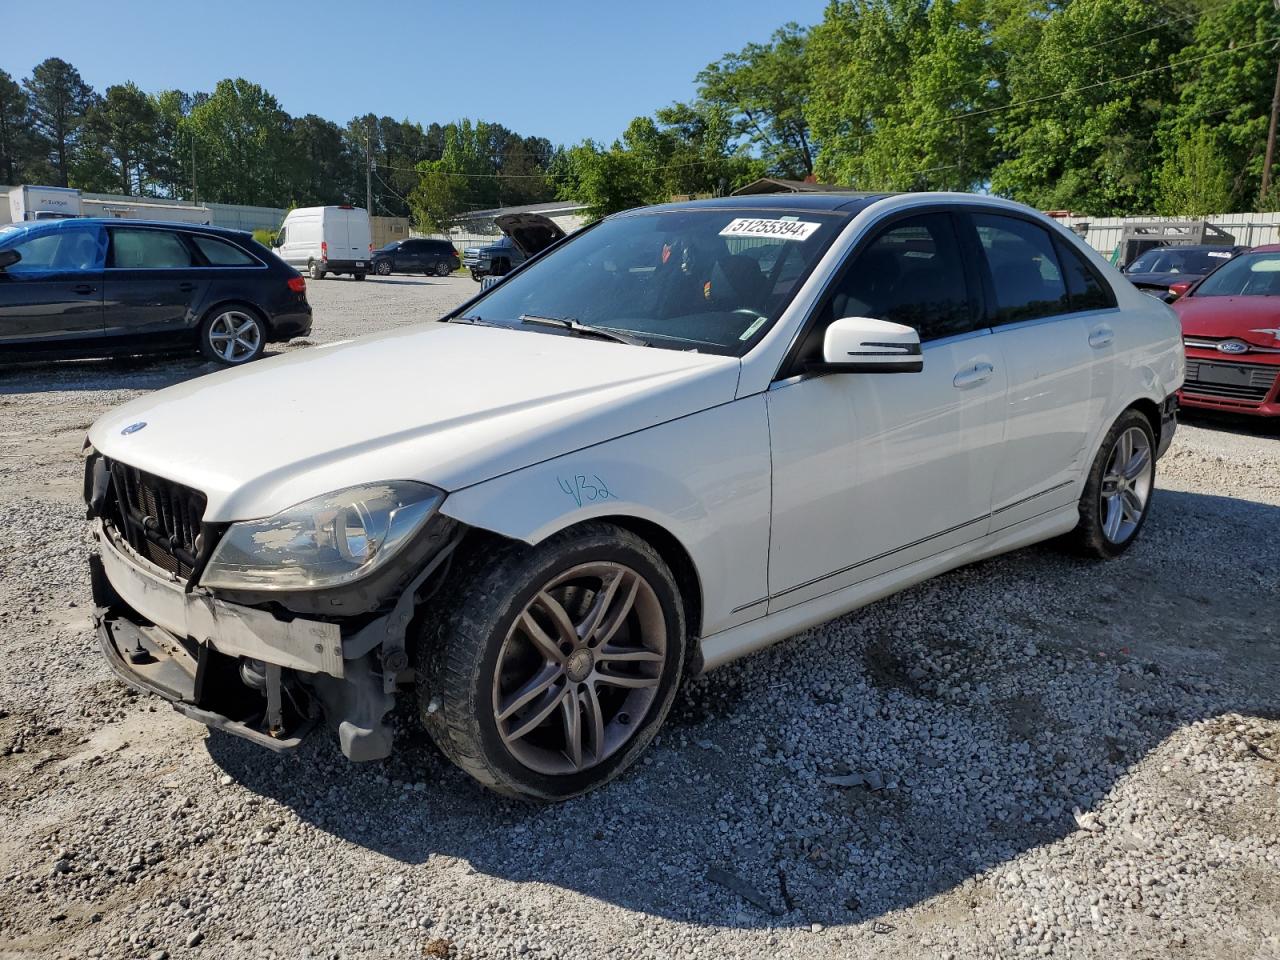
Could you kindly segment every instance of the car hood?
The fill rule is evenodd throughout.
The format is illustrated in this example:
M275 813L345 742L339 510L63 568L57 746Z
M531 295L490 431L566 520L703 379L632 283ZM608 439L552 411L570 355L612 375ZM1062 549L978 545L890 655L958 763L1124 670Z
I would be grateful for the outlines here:
M1171 283L1184 281L1193 283L1202 278L1202 274L1174 273L1135 273L1124 275L1136 286L1158 287L1167 289Z
M88 437L99 453L206 493L206 520L212 522L263 517L319 494L359 484L395 479L418 480L451 491L734 399L740 362L732 358L633 346L546 332L428 323L354 341L320 346L201 377L132 401L98 419Z
M544 215L533 213L503 214L495 218L495 224L527 257L531 257L566 236L565 232L553 221Z
M1272 331L1280 327L1280 297L1252 296L1220 297L1200 297L1193 295L1174 302L1172 306L1181 320L1184 335L1217 338L1235 337L1258 346L1275 348L1280 340Z

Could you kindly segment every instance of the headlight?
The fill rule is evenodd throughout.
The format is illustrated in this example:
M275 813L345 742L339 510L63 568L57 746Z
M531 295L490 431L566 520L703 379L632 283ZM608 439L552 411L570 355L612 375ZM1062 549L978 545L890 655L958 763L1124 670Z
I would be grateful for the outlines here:
M262 590L288 590L328 588L364 577L385 563L420 530L444 498L442 490L409 480L389 482L349 488L306 501L266 519L233 523L218 544L199 583L210 588Z

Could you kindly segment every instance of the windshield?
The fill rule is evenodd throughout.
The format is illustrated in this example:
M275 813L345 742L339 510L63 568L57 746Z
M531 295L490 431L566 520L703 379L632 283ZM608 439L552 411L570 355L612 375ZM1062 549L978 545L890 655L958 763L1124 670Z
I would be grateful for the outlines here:
M1204 280L1194 292L1194 297L1233 296L1268 296L1280 294L1280 252L1244 254L1230 261Z
M1206 275L1231 258L1233 253L1228 249L1208 251L1204 250L1182 250L1171 247L1151 249L1131 263L1125 272L1133 274L1154 273Z
M397 249L403 241L396 240L387 243L383 247L379 248L383 251L391 251Z
M743 356L781 314L847 219L830 213L705 209L643 212L615 217L583 232L500 285L468 308L468 316L489 323L519 326L522 315L555 318L631 333L655 347Z

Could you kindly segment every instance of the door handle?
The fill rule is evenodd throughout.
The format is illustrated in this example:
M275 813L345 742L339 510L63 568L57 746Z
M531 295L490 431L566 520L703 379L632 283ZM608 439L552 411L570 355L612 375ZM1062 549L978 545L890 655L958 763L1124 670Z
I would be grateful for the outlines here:
M1090 332L1088 340L1090 346L1096 349L1100 349L1109 345L1114 341L1114 331L1108 326L1103 325L1095 328Z
M993 364L981 362L957 373L953 379L953 385L957 388L964 389L978 385L989 380L994 371Z
M78 294L84 295L88 295L96 292L96 288L93 284L82 283L74 286L73 291Z
M190 282L183 282L179 284L178 289L182 292L190 292L194 290L196 285Z

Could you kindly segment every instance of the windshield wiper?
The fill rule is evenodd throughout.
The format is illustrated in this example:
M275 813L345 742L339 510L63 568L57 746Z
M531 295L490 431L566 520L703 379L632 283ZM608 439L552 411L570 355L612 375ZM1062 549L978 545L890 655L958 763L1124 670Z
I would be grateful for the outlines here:
M464 323L470 325L479 325L495 327L500 327L500 324L485 320L479 317L471 316L467 317L456 317L446 318L446 322Z
M571 318L550 317L527 314L522 314L518 320L523 324L555 327L570 331L581 336L593 336L629 345L650 346L647 341L611 328L588 325Z

